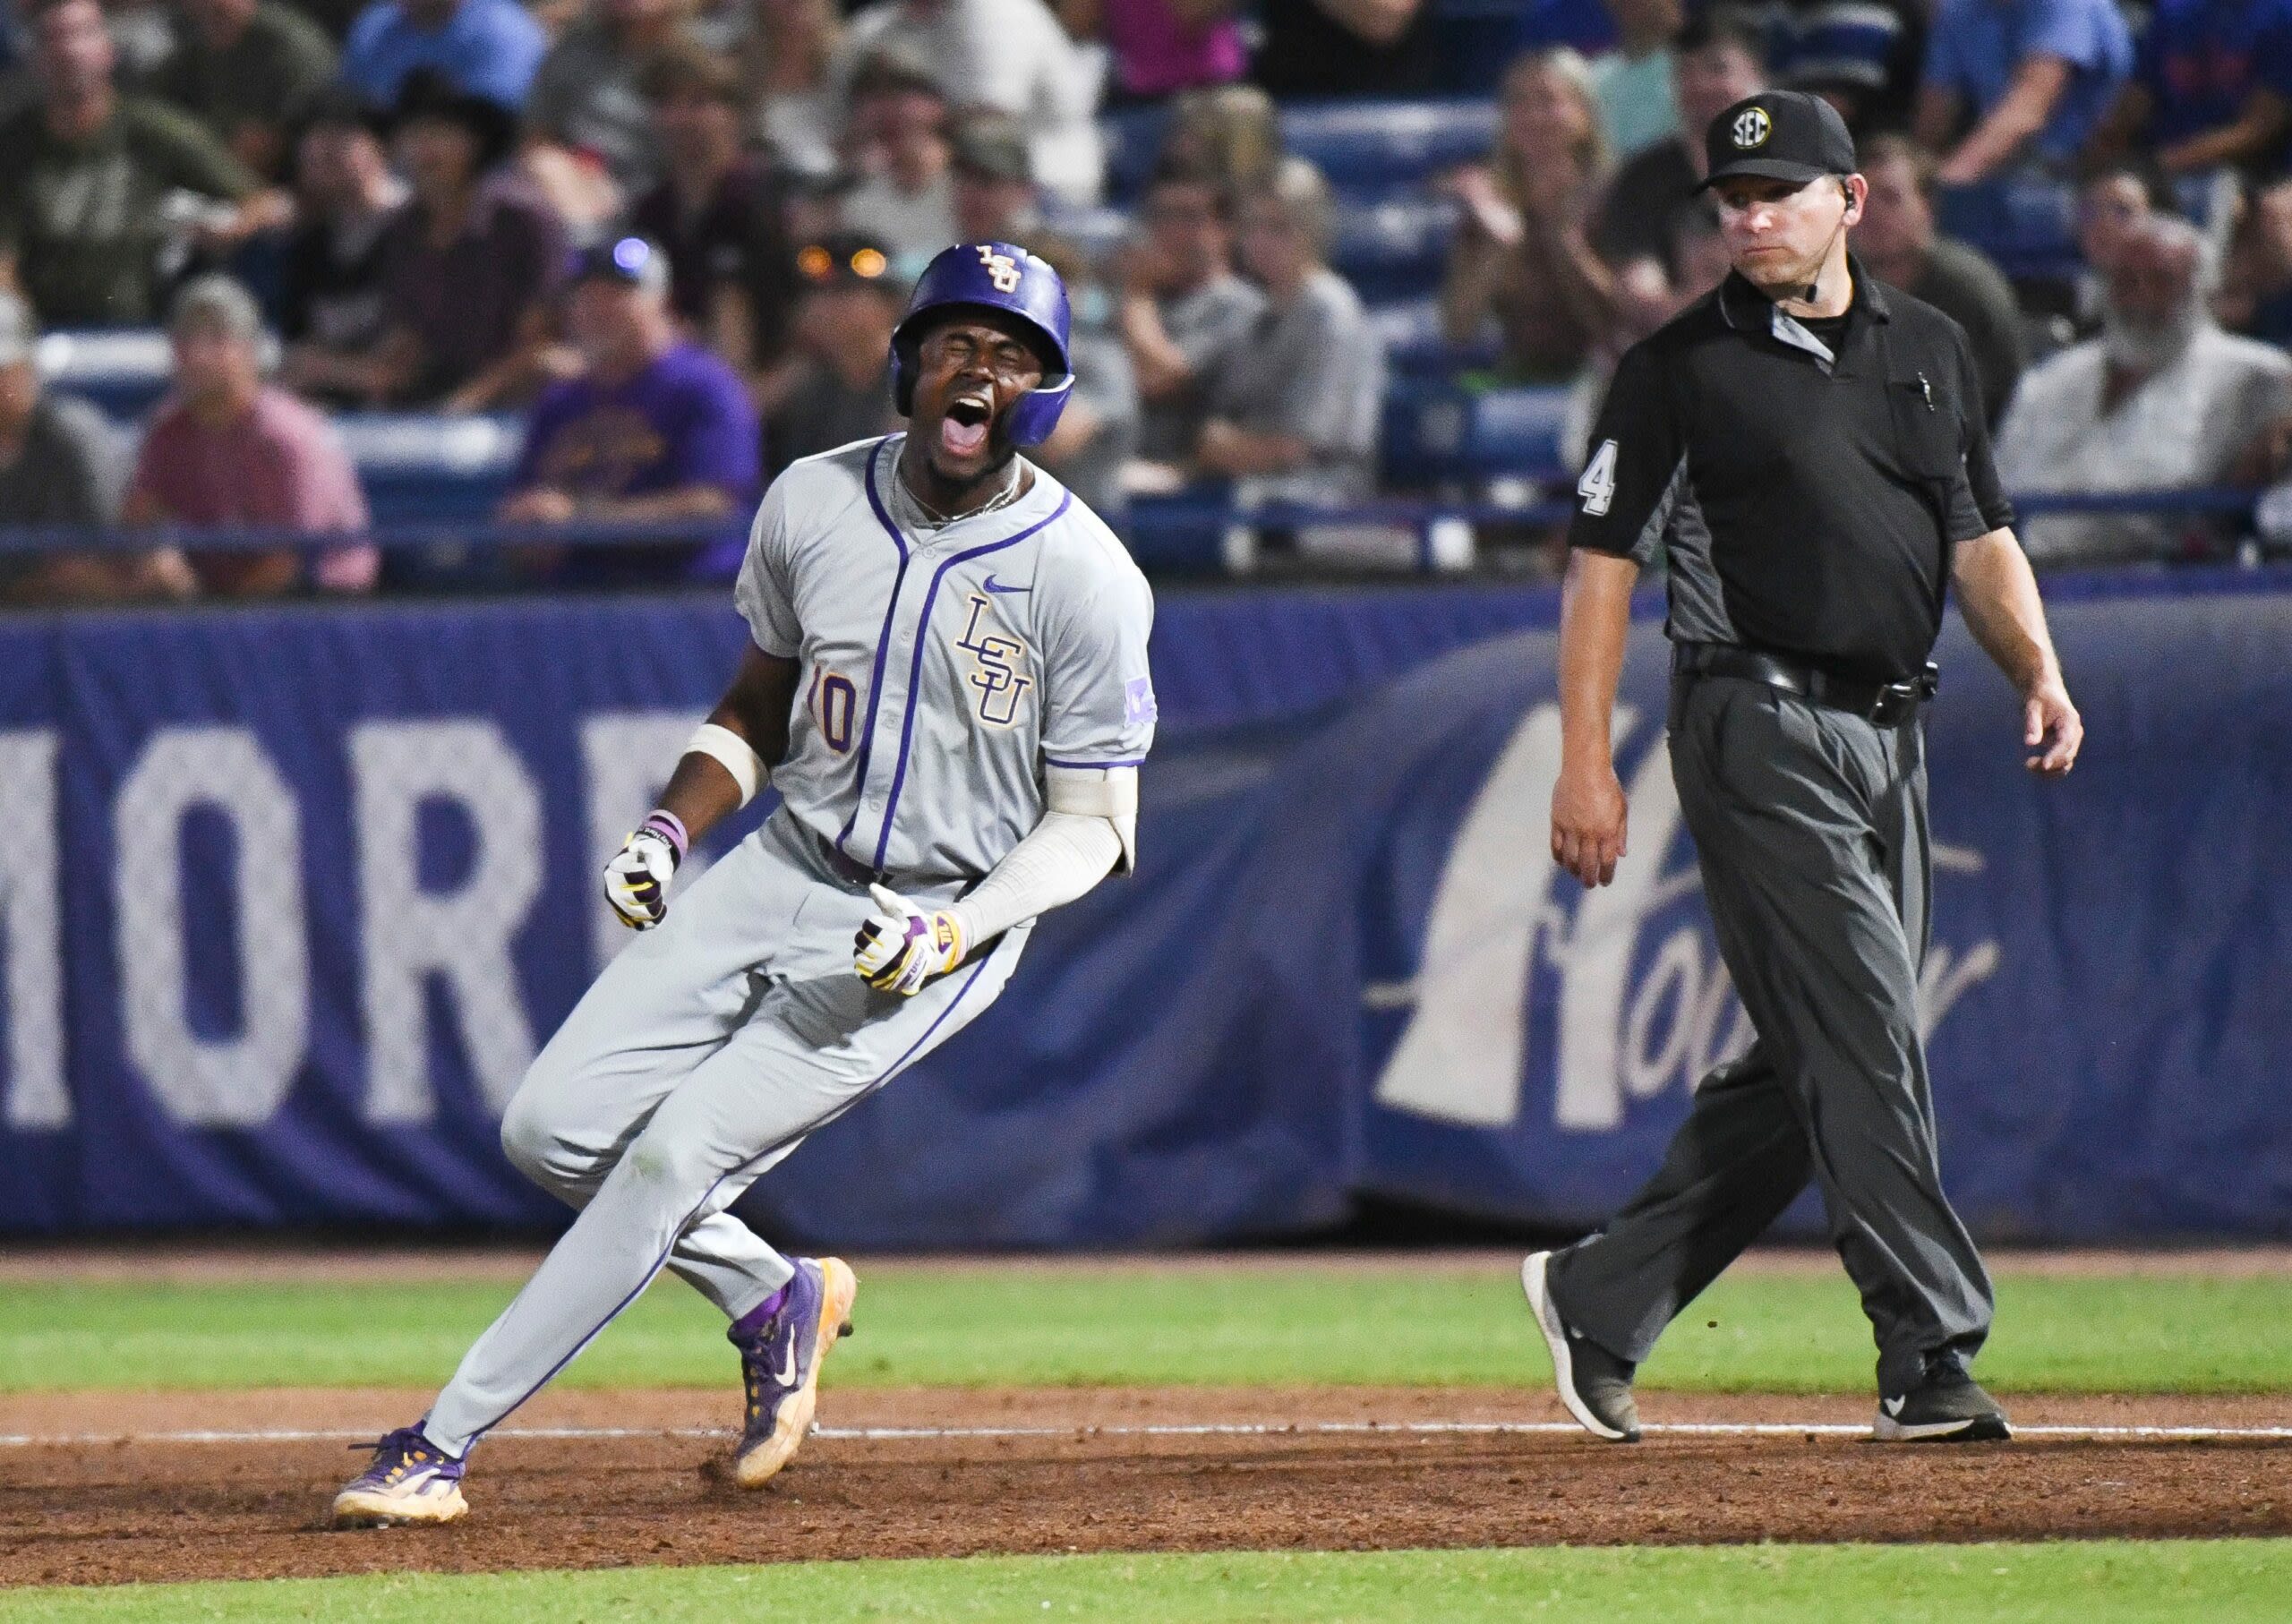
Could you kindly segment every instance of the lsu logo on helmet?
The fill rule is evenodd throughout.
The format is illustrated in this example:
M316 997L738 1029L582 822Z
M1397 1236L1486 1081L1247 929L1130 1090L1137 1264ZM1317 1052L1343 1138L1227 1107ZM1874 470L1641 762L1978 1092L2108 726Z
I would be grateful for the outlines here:
M1022 274L1019 265L1011 256L998 252L993 244L980 244L978 249L982 265L987 269L991 282L996 291L1006 294L1016 292L1021 285Z

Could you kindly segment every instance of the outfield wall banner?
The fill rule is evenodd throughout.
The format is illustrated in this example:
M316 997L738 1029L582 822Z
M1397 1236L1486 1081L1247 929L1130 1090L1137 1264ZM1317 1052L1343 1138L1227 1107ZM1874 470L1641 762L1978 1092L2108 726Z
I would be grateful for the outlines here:
M1550 864L1545 813L1559 753L1549 592L1467 586L1167 594L1153 646L1163 734L1144 777L1141 870L1045 920L1005 998L958 1039L774 1171L742 1209L773 1233L860 1247L1171 1245L1298 1232L1339 1219L1361 1193L1558 1228L1595 1223L1653 1167L1698 1075L1747 1036L1711 937L1663 750L1663 648L1654 623L1637 628L1615 731L1632 806L1631 852L1614 886L1588 894ZM494 1138L500 1110L539 1044L623 937L603 910L596 876L740 654L740 626L714 598L20 617L0 629L0 1234L29 1235L239 1227L544 1227L562 1216L506 1165ZM1937 850L1936 939L1923 980L1948 1186L1985 1235L2055 1241L2292 1234L2292 1111L2284 1108L2292 1002L2292 575L2063 584L2055 624L2091 738L2072 778L2041 786L2023 772L2014 700L1954 624L1929 732Z

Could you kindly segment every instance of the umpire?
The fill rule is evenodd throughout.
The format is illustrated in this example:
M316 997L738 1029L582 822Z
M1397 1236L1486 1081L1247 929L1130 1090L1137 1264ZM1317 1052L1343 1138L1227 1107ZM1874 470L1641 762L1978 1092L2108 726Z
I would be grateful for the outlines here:
M1962 329L1937 309L1870 279L1845 244L1868 193L1847 129L1827 102L1779 90L1739 101L1711 124L1705 142L1732 271L1720 287L1621 358L1578 487L1559 646L1564 753L1552 803L1552 855L1587 886L1608 883L1626 849L1627 800L1612 763L1610 723L1638 572L1667 548L1672 768L1723 956L1757 1034L1750 1051L1704 1080L1659 1171L1600 1235L1525 1261L1522 1278L1569 1413L1598 1437L1638 1438L1630 1380L1665 1326L1814 1179L1878 1346L1877 1437L1893 1440L2004 1440L2006 1417L1967 1372L1992 1320L1991 1287L1977 1250L1943 1192L1916 994L1930 918L1929 842L1920 707L1936 691L1930 654L1951 581L1971 634L2023 695L2028 767L2050 777L2070 771L2082 736L1990 457L1977 372Z

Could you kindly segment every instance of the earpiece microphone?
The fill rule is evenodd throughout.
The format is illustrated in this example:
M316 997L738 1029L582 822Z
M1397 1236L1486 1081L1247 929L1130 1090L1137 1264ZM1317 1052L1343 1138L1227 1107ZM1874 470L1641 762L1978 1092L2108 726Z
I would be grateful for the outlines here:
M1819 270L1817 278L1807 284L1800 297L1803 303L1816 305L1819 301ZM1832 249L1846 230L1846 223L1843 218L1840 226L1834 230L1833 237L1826 246L1819 263L1826 265Z

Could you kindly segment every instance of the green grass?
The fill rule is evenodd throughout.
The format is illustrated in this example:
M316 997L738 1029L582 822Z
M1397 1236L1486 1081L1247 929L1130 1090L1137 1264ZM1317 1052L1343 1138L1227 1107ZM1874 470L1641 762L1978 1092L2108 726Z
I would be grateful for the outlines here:
M1352 1383L1505 1386L1541 1378L1544 1363L1509 1269L1398 1259L1389 1264L1106 1269L1070 1265L863 1266L858 1338L829 1367L831 1386ZM506 1282L146 1285L87 1281L0 1286L0 1391L101 1388L239 1388L285 1385L438 1385L510 1294ZM2000 1269L1998 1325L1980 1373L2004 1391L2292 1391L2292 1278L2152 1272L2078 1278L2018 1271ZM1721 1282L1678 1321L1641 1379L1648 1388L1712 1391L1861 1392L1872 1378L1869 1331L1843 1276L1746 1273ZM690 1290L665 1278L566 1372L566 1382L588 1386L719 1385L729 1377L720 1319Z
M1523 1619L1598 1619L1604 1624L1766 1624L1787 1620L2106 1624L2132 1620L2279 1620L2292 1613L2292 1541L1912 1547L1850 1545L1013 1558L473 1576L432 1575L0 1594L0 1620L115 1621L210 1620L449 1624L577 1624L642 1616L651 1624L740 1619L995 1620L1123 1620L1127 1624L1373 1620L1378 1624L1513 1624Z

